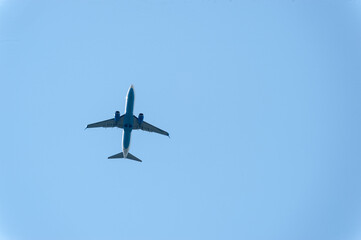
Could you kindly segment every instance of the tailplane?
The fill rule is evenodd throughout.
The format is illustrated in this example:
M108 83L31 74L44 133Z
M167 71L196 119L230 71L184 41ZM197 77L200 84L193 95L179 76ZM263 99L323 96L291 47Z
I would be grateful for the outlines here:
M140 162L141 162L143 161L139 159L130 153L128 153L126 159L134 160ZM124 158L123 152L116 154L112 156L108 157L108 159Z

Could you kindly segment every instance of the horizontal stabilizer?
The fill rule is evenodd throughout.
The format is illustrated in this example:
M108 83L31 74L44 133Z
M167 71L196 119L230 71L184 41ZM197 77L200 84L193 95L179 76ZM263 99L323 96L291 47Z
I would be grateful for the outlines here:
M140 162L141 162L143 161L139 159L130 153L128 153L126 159L134 160ZM112 156L108 157L108 159L124 158L123 152L116 154Z

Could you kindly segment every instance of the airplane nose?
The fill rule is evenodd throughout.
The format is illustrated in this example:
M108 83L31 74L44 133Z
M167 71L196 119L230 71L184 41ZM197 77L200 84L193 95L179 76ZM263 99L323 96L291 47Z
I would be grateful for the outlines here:
M133 92L134 94L134 85L132 83L128 91L129 92Z

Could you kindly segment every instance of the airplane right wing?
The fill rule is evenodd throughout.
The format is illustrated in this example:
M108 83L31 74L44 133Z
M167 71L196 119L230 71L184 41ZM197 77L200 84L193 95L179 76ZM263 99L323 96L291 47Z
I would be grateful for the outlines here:
M167 136L169 136L169 133L150 124L144 121L143 120L139 126L139 122L138 119L135 115L134 117L133 115L134 121L133 129L139 129L150 132L153 132Z
M88 124L86 128L95 128L99 127L108 128L116 127L123 128L123 124L124 116L123 114L118 121L114 121L116 120L113 118L107 120L94 123L90 124Z

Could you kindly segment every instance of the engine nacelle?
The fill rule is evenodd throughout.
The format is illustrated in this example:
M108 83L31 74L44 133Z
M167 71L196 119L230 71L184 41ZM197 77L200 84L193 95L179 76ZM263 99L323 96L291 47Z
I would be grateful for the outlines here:
M114 120L117 122L120 120L120 112L118 111L115 112Z
M144 119L144 114L142 113L140 113L138 117L138 124L141 125Z

